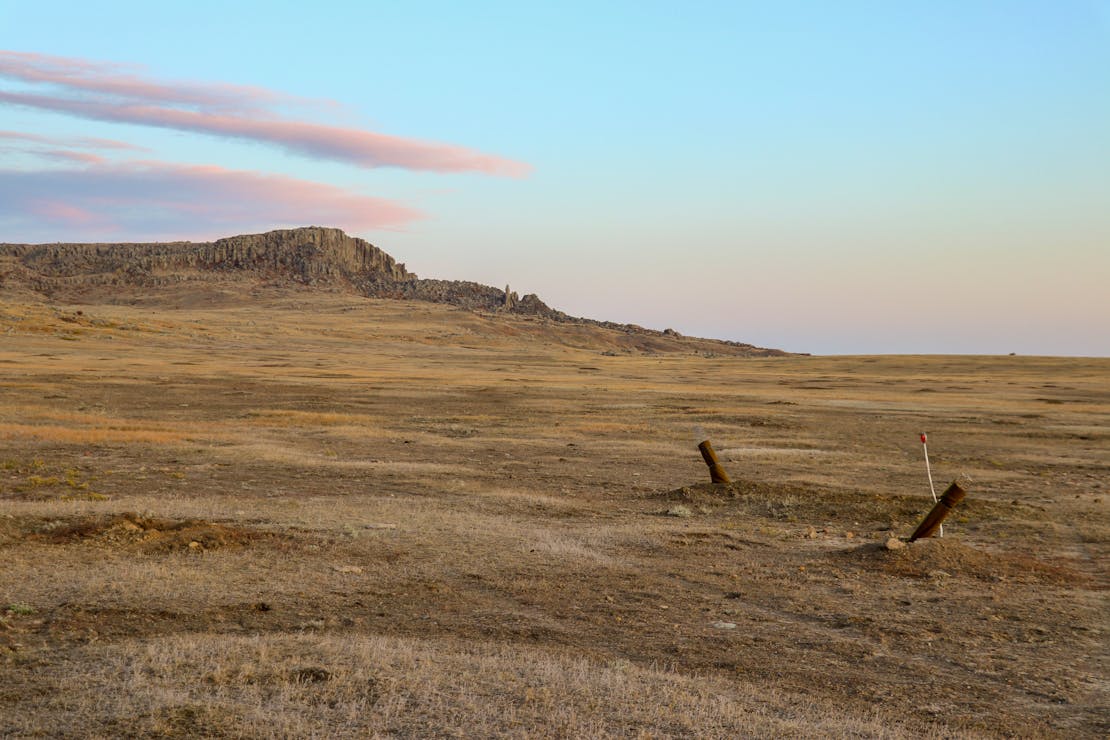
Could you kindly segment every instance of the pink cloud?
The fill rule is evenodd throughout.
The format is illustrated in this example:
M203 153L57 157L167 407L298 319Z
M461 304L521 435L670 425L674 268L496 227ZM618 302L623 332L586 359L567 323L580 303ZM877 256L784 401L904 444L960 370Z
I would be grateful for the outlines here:
M402 204L345 190L334 186L287 177L208 166L191 166L152 161L121 164L92 163L80 169L0 170L0 225L6 240L37 241L120 239L124 235L128 240L207 239L234 233L313 223L339 227L353 233L399 228L422 216L415 210Z
M292 96L286 96L263 88L219 83L215 84L180 83L168 84L145 79L127 72L131 68L123 65L34 53L0 50L0 75L32 84L50 84L77 91L144 100L154 103L193 105L246 112L268 105L295 100Z
M104 151L109 150L149 151L146 148L115 140L86 137L56 137L9 130L0 130L0 152L7 152L49 160L80 164L98 164L108 161L105 157L90 150ZM4 141L16 142L11 145L3 145Z
M116 150L149 151L146 147L142 147L131 143L117 140L91 137L53 137L29 133L6 130L0 130L0 139L6 139L55 146L102 150Z
M96 164L108 161L102 156L88 152L59 149L49 149L33 152L36 156L65 162L69 162L81 164Z
M524 163L454 145L404 138L370 131L281 118L273 108L286 99L278 93L261 88L187 83L169 85L125 74L116 66L81 60L12 52L0 52L0 76L34 84L47 84L61 89L56 93L0 91L0 103L57 112L86 119L151 126L271 144L293 153L344 162L366 168L389 167L448 173L473 172L514 177L526 176L532 168Z
M85 229L90 227L103 228L107 226L111 228L117 228L102 216L89 210L61 202L48 200L28 201L25 206L29 212L45 220L63 224L68 227L78 227Z

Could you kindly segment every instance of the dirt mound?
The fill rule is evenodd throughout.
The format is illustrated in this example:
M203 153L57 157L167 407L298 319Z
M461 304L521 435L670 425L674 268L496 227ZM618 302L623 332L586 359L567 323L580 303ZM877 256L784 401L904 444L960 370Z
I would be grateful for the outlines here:
M116 515L111 515L49 520L41 523L28 534L27 539L59 544L83 541L102 545L133 548L148 552L167 552L177 550L202 551L232 546L243 546L261 537L266 533L194 519L176 520L142 516L129 512Z
M841 562L847 561L863 568L881 570L892 575L915 578L941 578L964 576L991 582L1004 581L1052 583L1062 585L1088 585L1091 579L1073 567L1060 563L1048 563L1024 554L990 552L976 548L950 537L919 540L897 549L888 549L884 544L870 543L847 550L831 553L830 557Z

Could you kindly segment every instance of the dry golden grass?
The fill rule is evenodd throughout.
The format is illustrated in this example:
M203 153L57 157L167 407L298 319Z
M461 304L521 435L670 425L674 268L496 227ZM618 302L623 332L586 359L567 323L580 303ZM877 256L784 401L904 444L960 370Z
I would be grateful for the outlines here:
M1105 686L1108 537L1110 365L1107 360L960 357L742 359L696 355L601 354L599 346L545 324L479 316L442 307L273 291L260 302L206 309L0 304L0 729L5 736L414 737L1054 736L1103 738L1110 729ZM882 548L888 537L906 537L931 504L917 434L927 430L938 484L966 472L975 479L967 501L948 519L946 540L894 552ZM737 486L712 488L693 442L695 425L710 434Z
M67 426L2 423L0 427L0 438L15 439L33 439L49 442L83 445L120 444L134 443L139 444L170 445L211 439L210 435L147 429L92 428L84 429Z
M872 711L858 716L808 696L784 694L751 684L686 677L673 671L641 667L622 660L599 662L550 651L504 645L383 637L314 635L247 637L201 633L83 650L84 658L54 680L63 692L41 702L44 712L0 719L0 729L17 736L69 734L68 716L81 716L86 737L113 736L339 737L446 736L489 737L812 737L816 736L894 738L928 735L928 726L908 726L899 718Z
M205 425L121 417L83 411L61 410L14 403L0 410L0 418L11 421L0 421L0 438L27 438L76 445L134 444L169 445L191 442L216 442L231 439L230 435L211 425Z
M364 434L366 429L379 427L383 419L367 415L332 412L328 413L281 409L263 409L248 412L248 423L271 427L328 427L335 426L355 428Z

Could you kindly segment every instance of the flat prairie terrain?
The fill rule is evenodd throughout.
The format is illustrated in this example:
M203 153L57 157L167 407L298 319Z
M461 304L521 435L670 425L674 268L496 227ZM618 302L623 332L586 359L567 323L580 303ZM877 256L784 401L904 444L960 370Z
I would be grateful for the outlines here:
M603 330L589 344L544 322L478 315L442 306L291 292L215 308L200 300L175 304L62 306L8 299L0 303L0 735L7 737L816 737L1105 737L1110 731L1107 660L1110 467L1110 360L1024 357L728 357L605 350ZM906 538L932 505L918 434L927 431L937 492L960 474L971 476L968 497L946 522L945 537L888 550L889 538ZM696 449L695 426L705 430L735 483L714 487Z

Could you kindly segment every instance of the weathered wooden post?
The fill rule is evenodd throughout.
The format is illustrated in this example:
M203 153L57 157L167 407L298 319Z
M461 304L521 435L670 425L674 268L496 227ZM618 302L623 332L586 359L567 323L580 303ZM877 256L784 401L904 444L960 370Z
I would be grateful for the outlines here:
M954 507L965 497L966 493L955 480L950 485L908 540L912 543L918 539L931 537Z
M703 458L709 469L712 483L717 484L724 484L731 483L731 480L727 473L721 465L709 440L705 439L698 444L698 448Z

